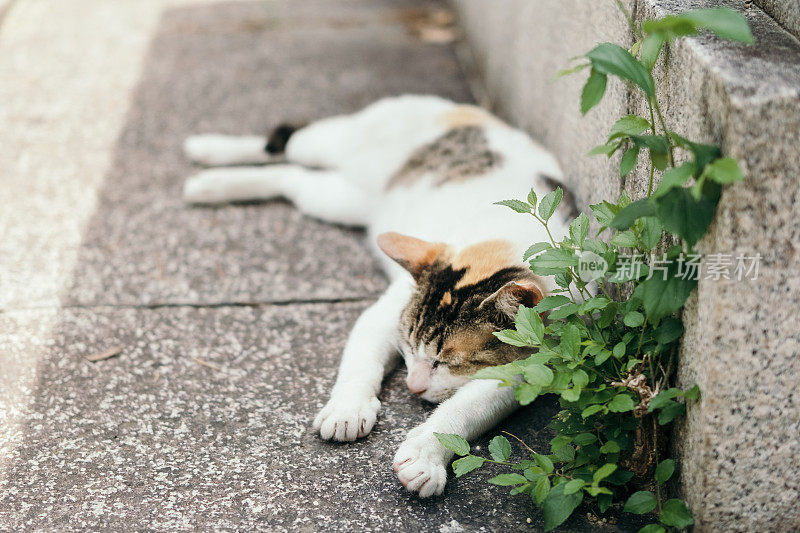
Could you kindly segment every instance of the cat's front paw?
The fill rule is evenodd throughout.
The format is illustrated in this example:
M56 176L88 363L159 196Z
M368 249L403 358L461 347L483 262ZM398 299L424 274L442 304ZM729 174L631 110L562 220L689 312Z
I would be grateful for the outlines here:
M313 422L313 428L319 431L320 437L326 440L345 441L354 441L369 434L374 426L381 403L375 396L347 395L336 395L331 398L318 414Z
M447 472L446 465L449 455L432 433L412 430L409 437L400 446L394 458L393 467L399 480L407 490L418 493L423 498L442 494L447 480Z

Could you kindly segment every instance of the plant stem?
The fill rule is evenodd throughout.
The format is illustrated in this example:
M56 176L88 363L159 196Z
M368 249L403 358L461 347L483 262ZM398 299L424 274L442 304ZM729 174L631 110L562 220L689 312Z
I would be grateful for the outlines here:
M664 118L662 113L656 96L653 96L652 100L652 104L655 109L657 115L665 138L667 142L669 150L669 163L671 167L675 167L673 152L673 144Z
M635 23L633 19L632 15L628 9L624 6L621 0L615 0L617 6L621 12L622 12L626 19L630 28L634 35L638 40L642 40L643 36L641 32Z
M538 454L534 450L518 437L511 433L507 431L501 431L501 432L506 434L517 440L519 442L528 450L534 454Z

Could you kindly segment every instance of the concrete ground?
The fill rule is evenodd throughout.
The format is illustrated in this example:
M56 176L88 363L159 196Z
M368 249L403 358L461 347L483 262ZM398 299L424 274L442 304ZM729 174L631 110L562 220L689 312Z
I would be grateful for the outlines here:
M340 445L323 442L308 427L333 382L339 353L354 319L386 285L359 232L306 220L285 203L189 209L180 202L181 182L194 170L179 153L182 139L196 132L253 133L284 119L306 119L355 110L381 96L409 92L435 93L461 101L472 99L451 45L430 43L413 36L405 25L417 9L441 8L437 2L422 0L326 0L235 2L182 1L14 0L0 23L0 326L0 530L106 530L238 529L323 531L482 531L540 529L541 517L528 500L486 483L489 470L451 480L442 498L421 501L407 493L394 478L390 459L407 430L421 421L429 408L403 390L404 368L388 377L377 429L360 443ZM551 436L545 426L556 405L542 400L508 420L502 427L544 450ZM563 527L570 531L597 531L584 509ZM119 356L93 363L83 357L120 346ZM635 526L613 519L607 530L629 530Z

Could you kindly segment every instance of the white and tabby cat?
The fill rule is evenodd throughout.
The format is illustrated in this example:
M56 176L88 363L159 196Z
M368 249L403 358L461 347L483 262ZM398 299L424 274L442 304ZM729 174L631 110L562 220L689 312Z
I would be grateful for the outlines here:
M538 224L504 207L492 205L497 200L524 196L532 186L540 197L551 191L544 176L561 176L556 160L524 133L510 127L479 108L428 96L404 96L381 100L354 114L324 119L297 130L287 126L279 127L266 143L263 137L198 136L187 139L184 150L193 161L211 166L275 162L269 165L205 170L187 180L183 195L189 203L214 203L285 197L309 216L333 223L366 227L391 283L385 293L359 317L348 339L331 397L312 423L324 440L353 441L370 433L381 405L377 397L383 379L402 355L408 369L407 388L427 401L442 402L425 423L410 431L394 457L394 468L404 487L424 497L442 493L447 477L446 466L453 454L439 444L433 432L458 434L469 440L488 430L517 407L512 390L491 381L469 379L479 369L529 356L529 352L500 343L491 333L511 326L519 304L532 306L553 288L552 280L535 276L520 259L528 244L548 239ZM568 230L562 213L556 213L549 227L557 240Z

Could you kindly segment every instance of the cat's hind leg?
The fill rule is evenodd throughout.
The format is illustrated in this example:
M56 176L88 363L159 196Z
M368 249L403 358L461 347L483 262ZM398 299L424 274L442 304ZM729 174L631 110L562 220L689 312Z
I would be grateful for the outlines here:
M371 202L367 193L349 181L338 171L314 170L295 165L278 164L258 167L230 167L204 170L189 178L184 185L183 197L186 202L196 204L214 204L243 201L267 200L282 197L291 200L300 211L309 216L333 223L356 226L366 226L369 220Z
M235 136L216 134L203 134L188 137L184 142L183 149L187 158L195 163L206 166L220 166L254 164L262 164L282 160L282 155L269 154L265 149L268 140L262 136Z

